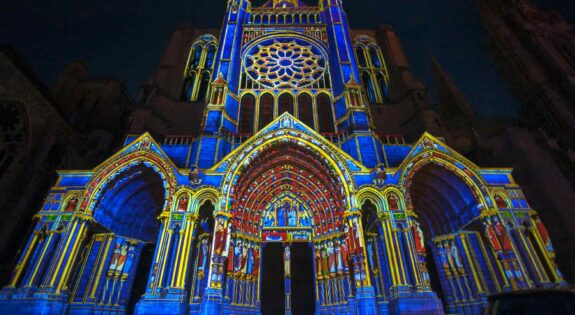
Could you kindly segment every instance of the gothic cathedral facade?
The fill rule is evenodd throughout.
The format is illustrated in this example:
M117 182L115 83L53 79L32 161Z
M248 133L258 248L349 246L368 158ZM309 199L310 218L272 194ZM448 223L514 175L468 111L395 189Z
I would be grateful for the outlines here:
M199 136L192 138L165 135L161 142L149 133L128 136L122 149L91 170L60 170L59 178L35 216L35 227L24 244L9 283L0 291L0 314L99 314L104 313L175 314L482 314L489 293L566 284L555 263L555 253L546 229L507 168L482 168L449 147L444 139L426 132L409 145L398 136L379 137L369 104L384 103L393 92L382 48L370 35L352 35L340 0L322 0L314 7L297 0L272 0L256 8L247 0L229 0L219 38L209 34L199 36L189 50L181 95L187 101L206 101Z

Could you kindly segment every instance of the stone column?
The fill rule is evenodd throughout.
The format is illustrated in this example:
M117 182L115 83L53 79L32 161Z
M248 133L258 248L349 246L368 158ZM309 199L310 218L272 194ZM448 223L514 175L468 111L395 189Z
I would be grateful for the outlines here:
M170 219L169 212L164 211L159 218L161 225L159 233L159 238L156 244L154 259L151 268L146 292L145 296L157 294L159 289L161 289L162 272L164 269L164 265L165 261L168 256L172 231L169 229Z
M344 226L347 236L347 240L349 244L348 248L351 252L352 256L354 275L354 280L356 288L356 296L355 300L357 307L357 311L361 314L376 314L377 312L375 293L371 283L370 274L367 272L368 268L364 234L361 219L361 212L356 208L354 209L346 210L344 214L345 219Z
M75 261L86 232L88 228L87 223L88 220L92 220L91 216L79 215L75 215L73 220L69 223L69 228L64 237L60 239L59 255L54 257L52 261L52 265L53 267L46 276L46 287L45 291L56 294L60 294L66 283L71 271L73 265Z
M223 297L222 290L225 272L224 270L225 262L227 258L229 246L229 239L231 226L229 221L231 214L227 212L219 211L215 213L214 235L213 236L210 264L207 287L204 293L201 306L200 313L204 315L220 314L222 309Z
M174 266L171 277L170 286L171 288L179 290L183 294L185 294L185 283L188 276L190 263L189 259L192 251L191 247L193 240L194 231L196 224L197 216L191 213L187 213L186 212L183 226L179 231L180 235L179 241L177 245L178 249L174 260Z
M26 246L23 253L22 253L18 262L16 266L13 271L9 284L5 289L16 288L24 272L26 272L31 268L36 266L27 263L34 258L32 254L38 251L37 245L41 246L42 243L38 244L42 237L45 237L45 232L35 229L32 233Z

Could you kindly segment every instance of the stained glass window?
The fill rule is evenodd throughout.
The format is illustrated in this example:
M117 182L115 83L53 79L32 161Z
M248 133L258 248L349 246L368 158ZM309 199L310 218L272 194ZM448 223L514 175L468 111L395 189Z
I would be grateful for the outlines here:
M308 94L307 93L303 93L298 96L298 100L299 118L303 123L312 128L314 128L313 117L312 97Z
M273 107L274 99L272 95L268 93L261 95L260 102L260 112L259 129L263 128L271 122L273 118Z
M320 132L334 132L333 110L330 98L326 93L322 93L317 96L317 102L318 112L320 120L319 122L320 126Z
M277 39L270 43L259 45L252 50L247 56L245 61L246 71L250 78L268 88L298 88L310 86L324 76L326 69L326 63L325 59L317 49L311 45L296 40L288 41Z
M293 107L293 98L291 94L287 93L282 93L279 98L278 111L278 115L280 115L286 112L290 113L292 115L294 114Z
M241 104L239 121L240 123L240 133L253 133L253 121L255 104L255 100L254 96L250 94L247 94L242 97Z

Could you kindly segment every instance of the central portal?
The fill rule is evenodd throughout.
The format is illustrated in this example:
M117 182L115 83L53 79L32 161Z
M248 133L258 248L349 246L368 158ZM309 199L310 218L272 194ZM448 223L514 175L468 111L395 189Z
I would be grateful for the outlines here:
M261 310L263 315L274 314L285 314L290 312L295 315L311 314L315 314L315 297L312 247L307 243L295 243L291 244L275 243L267 243L263 249L261 296ZM290 263L285 263L287 259ZM289 250L285 251L288 246Z

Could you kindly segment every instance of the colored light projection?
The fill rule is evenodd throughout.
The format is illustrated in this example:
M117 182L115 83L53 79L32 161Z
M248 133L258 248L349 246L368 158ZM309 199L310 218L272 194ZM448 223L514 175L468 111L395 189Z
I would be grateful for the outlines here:
M298 39L285 39L279 38L269 42L261 43L248 52L245 61L246 71L251 78L256 81L269 88L302 88L311 85L322 77L326 70L326 59L319 51L319 50L310 44Z
M320 153L306 150L296 144L297 139L272 144L262 150L263 152L252 162L238 179L234 194L236 202L234 206L234 218L236 231L247 235L254 236L258 235L262 227L257 223L262 222L267 232L263 235L278 240L287 240L287 233L281 233L277 230L281 227L304 227L313 231L318 236L337 232L342 222L343 206L343 190L338 181L334 171L323 159ZM292 211L290 223L290 211L285 211L288 207Z
M383 57L375 39L359 36L360 55L355 53L341 1L323 1L313 8L295 0L270 1L257 9L245 0L229 1L220 38L204 35L192 42L182 93L185 101L206 99L202 130L185 151L177 149L189 144L158 143L147 133L129 140L124 148L92 170L63 172L35 218L35 227L22 249L8 285L0 291L0 314L243 314L262 314L263 306L277 301L262 300L263 275L273 274L264 265L282 264L285 287L285 314L291 314L291 294L299 291L297 264L311 266L314 314L483 314L488 295L509 290L566 285L554 259L555 253L548 231L524 197L508 169L482 169L427 132L414 145L383 143L373 132L367 103L359 82L386 93L388 76ZM258 133L240 138L236 132L241 124L257 127ZM273 246L283 249L276 262L265 257ZM317 132L338 132L326 138ZM361 76L371 72L371 83Z
M300 202L294 194L287 192L273 199L271 203L265 208L263 218L263 226L262 239L266 241L282 241L286 240L297 241L307 241L311 240L311 231L312 225L310 212L304 204Z

